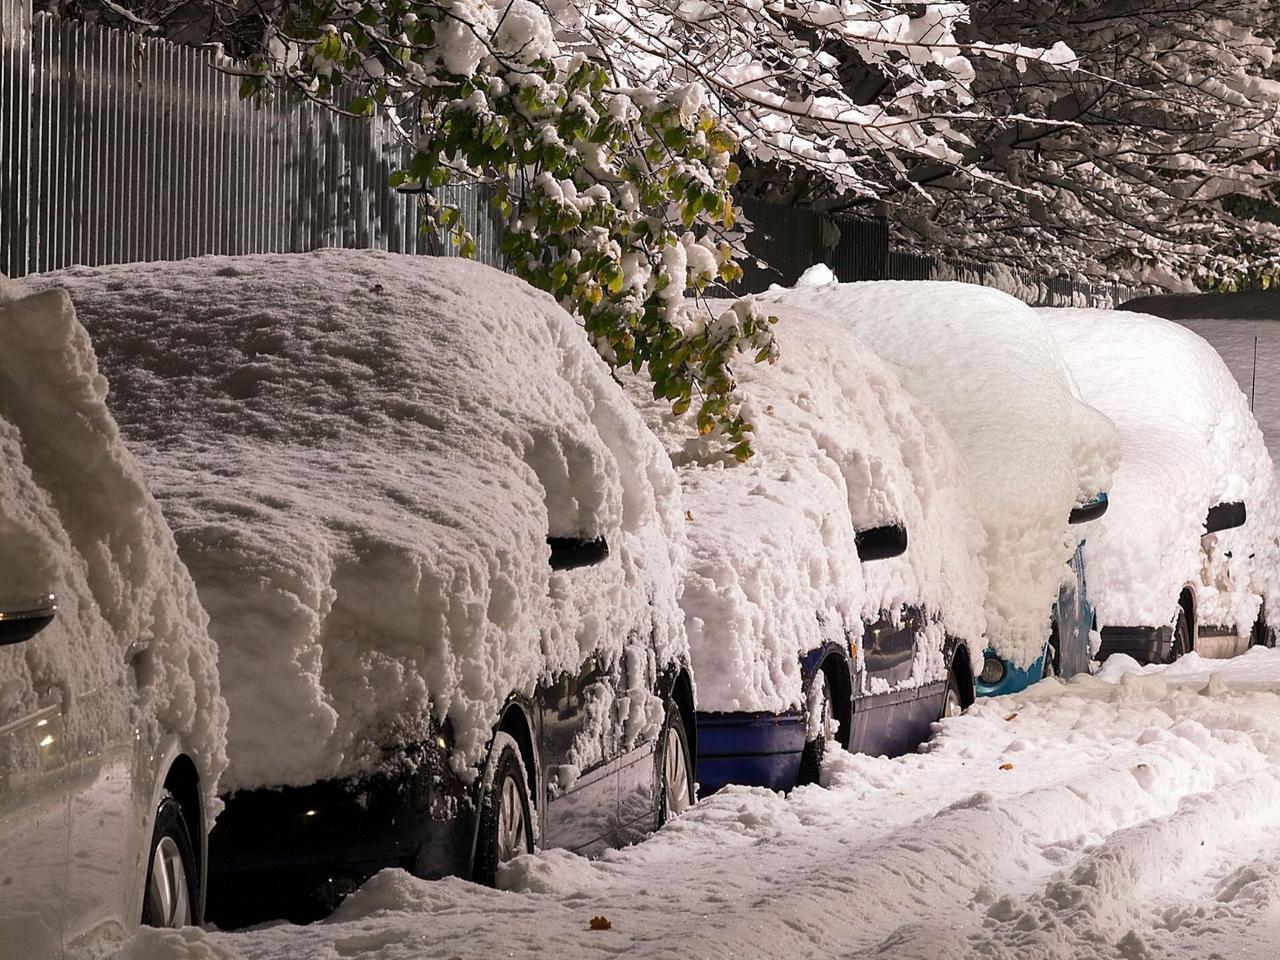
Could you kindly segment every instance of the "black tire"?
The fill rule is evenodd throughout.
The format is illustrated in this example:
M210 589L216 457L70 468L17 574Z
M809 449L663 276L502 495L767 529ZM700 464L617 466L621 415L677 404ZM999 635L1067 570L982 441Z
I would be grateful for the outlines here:
M158 805L147 861L147 871L141 920L143 925L155 927L174 927L200 924L204 920L200 913L200 884L191 832L181 805L173 795L166 789Z
M655 826L660 827L689 808L696 800L693 762L687 732L679 706L673 700L666 704L666 714L655 752L655 793L656 797ZM678 752L678 757L670 752L673 745Z
M1189 621L1184 609L1180 605L1170 648L1169 658L1167 662L1172 663L1192 650L1191 630Z
M1042 679L1052 677L1061 676L1058 624L1055 620L1051 625L1051 633L1046 649L1042 670Z
M500 835L504 828L501 815L504 791L514 790L514 794L506 794L508 801L517 804L515 810L523 819L523 849L514 852L533 853L532 817L525 768L515 742L506 737L500 746L489 787L480 803L479 826L473 872L475 882L490 886L495 885L498 867L513 856L508 854L513 847L508 829L508 842L504 843Z
M828 742L836 739L839 723L835 710L834 695L834 687L829 674L825 668L820 668L814 682L822 685L823 704L830 713L831 723L823 723L823 729L829 736L823 733L805 742L797 778L797 787L819 782L821 766L825 755Z

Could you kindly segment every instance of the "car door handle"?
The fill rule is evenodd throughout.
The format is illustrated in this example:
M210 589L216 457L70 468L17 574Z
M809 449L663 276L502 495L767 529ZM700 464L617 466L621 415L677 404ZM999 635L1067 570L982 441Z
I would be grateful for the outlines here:
M0 646L25 642L45 628L55 617L57 608L54 595L50 594L26 607L12 610L0 610Z

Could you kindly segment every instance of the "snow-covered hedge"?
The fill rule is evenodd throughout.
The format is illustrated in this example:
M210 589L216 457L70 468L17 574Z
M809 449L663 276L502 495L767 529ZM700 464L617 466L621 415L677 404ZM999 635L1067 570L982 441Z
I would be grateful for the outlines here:
M216 647L209 636L206 616L162 514L104 403L107 385L99 370L89 339L64 291L29 294L0 276L0 542L0 608L22 607L52 591L59 610L53 623L29 642L0 648L0 717L14 718L34 710L50 688L59 697L65 726L64 751L69 759L98 756L111 741L127 741L135 727L156 748L166 734L177 734L198 766L211 812L216 811L216 786L225 766L227 707L220 694Z
M1039 312L1047 320L1087 400L1108 414L1121 430L1122 459L1112 487L1111 505L1106 515L1090 528L1085 546L1091 592L1101 626L1161 625L1172 621L1183 585L1196 585L1198 622L1248 629L1257 617L1259 600L1251 583L1255 569L1250 555L1261 554L1260 536L1274 533L1270 499L1273 467L1247 400L1218 353L1201 337L1174 322L1143 314L1087 309L1044 309ZM1200 540L1208 508L1223 501L1245 501L1249 516L1245 526Z
M914 666L911 685L943 677L942 630L969 640L975 667L980 660L986 575L976 563L985 538L972 506L967 471L953 444L927 409L907 394L889 367L836 324L804 310L780 303L775 311L781 356L776 365L744 364L735 373L755 427L756 456L744 464L734 463L714 440L696 440L690 423L671 419L665 405L652 401L645 378L629 378L629 391L677 464L688 518L690 558L683 599L701 710L779 710L802 705L799 656L829 640L842 644L862 635L862 621L921 602L940 619L929 627L930 645ZM910 545L903 557L861 565L856 552L855 531L901 521L907 526ZM734 308L723 302L711 305L715 314Z
M1075 544L1067 529L1071 507L1109 487L1119 448L1116 430L1106 417L1082 401L1045 321L1026 305L991 288L952 282L880 282L836 283L829 269L815 266L791 289L774 288L762 297L766 302L807 307L836 319L894 367L906 388L929 405L958 447L969 469L976 506L988 536L980 557L991 583L986 602L988 639L999 654L1024 667L1039 656L1048 635L1050 612Z
M660 665L686 654L677 594L684 544L678 484L671 466L570 315L521 281L468 261L348 251L317 252L68 270L51 280L70 289L112 378L110 404L160 497L211 618L231 710L228 787L304 783L372 768L385 746L421 735L428 712L453 722L456 769L465 774L479 762L504 698L562 670L576 670L588 653L645 658L652 635ZM607 539L611 556L596 567L554 573L548 566L548 535ZM612 707L629 720L628 735L650 732L661 721L661 705L640 685ZM578 758L586 764L601 743L582 740Z

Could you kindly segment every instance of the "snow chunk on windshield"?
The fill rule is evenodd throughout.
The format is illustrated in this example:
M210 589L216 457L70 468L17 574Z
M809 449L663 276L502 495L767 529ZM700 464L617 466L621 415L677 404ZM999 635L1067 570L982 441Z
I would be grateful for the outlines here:
M677 595L684 542L678 483L670 464L570 315L543 294L512 277L468 261L343 250L68 270L53 279L71 290L113 380L110 403L162 500L212 620L231 706L229 787L300 784L376 768L386 749L425 735L430 714L453 725L455 769L466 776L474 769L509 693L531 694L538 680L573 670L597 650L608 663L629 655L634 689L617 692L629 736L652 735L663 714L647 684L653 673L687 654ZM607 540L610 557L596 566L552 572L547 536ZM586 766L609 746L584 735L575 755Z
M88 338L65 292L55 290L24 296L21 288L0 276L0 463L0 609L29 609L31 601L53 592L59 610L52 624L28 642L0 648L0 721L34 711L48 690L55 691L63 713L64 750L68 758L97 756L132 738L135 728L158 750L167 735L177 735L198 769L210 813L216 813L216 786L224 768L227 707L220 694L216 647L208 634L206 616L162 514L104 402L107 388Z
M906 389L928 404L955 442L968 465L977 508L988 536L981 558L990 582L986 605L988 639L999 654L1024 667L1038 657L1048 636L1050 613L1075 545L1067 521L1072 507L1107 489L1118 457L1117 433L1107 418L1083 401L1044 321L1028 306L997 290L963 283L898 281L835 283L828 268L815 266L793 289L772 288L761 300L807 307L836 319L896 369Z
M896 375L868 349L825 318L789 305L769 306L778 317L779 359L774 365L740 362L733 370L754 427L755 456L742 465L725 456L722 438L698 439L692 414L672 419L668 403L654 400L648 379L626 376L627 388L678 466L688 518L690 558L683 601L701 710L780 711L802 705L800 657L828 641L844 646L862 635L864 619L872 621L907 604L924 606L937 619L928 629L927 645L905 686L944 678L943 631L968 641L975 672L980 662L986 577L976 561L985 539L973 508L967 472L959 454L933 415L903 389ZM909 547L902 557L861 564L856 551L855 531L902 522L908 530ZM713 314L729 308L729 303L711 303Z
M1085 546L1091 592L1101 626L1164 626L1176 615L1178 598L1185 583L1196 585L1198 622L1248 629L1256 617L1260 600L1252 590L1252 554L1259 551L1259 536L1267 530L1273 467L1248 402L1218 353L1202 337L1171 321L1127 311L1063 308L1041 309L1087 400L1108 414L1121 430L1122 455L1107 514L1090 527ZM1246 502L1246 526L1201 538L1208 508L1228 501Z

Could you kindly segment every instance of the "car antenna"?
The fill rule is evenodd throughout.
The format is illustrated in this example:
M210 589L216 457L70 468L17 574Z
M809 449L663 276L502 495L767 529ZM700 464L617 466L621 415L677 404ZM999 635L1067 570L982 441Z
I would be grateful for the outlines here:
M1250 406L1250 412L1252 413L1254 409L1254 400L1256 389L1256 377L1257 355L1258 336L1255 334L1253 349L1253 363L1251 381Z

